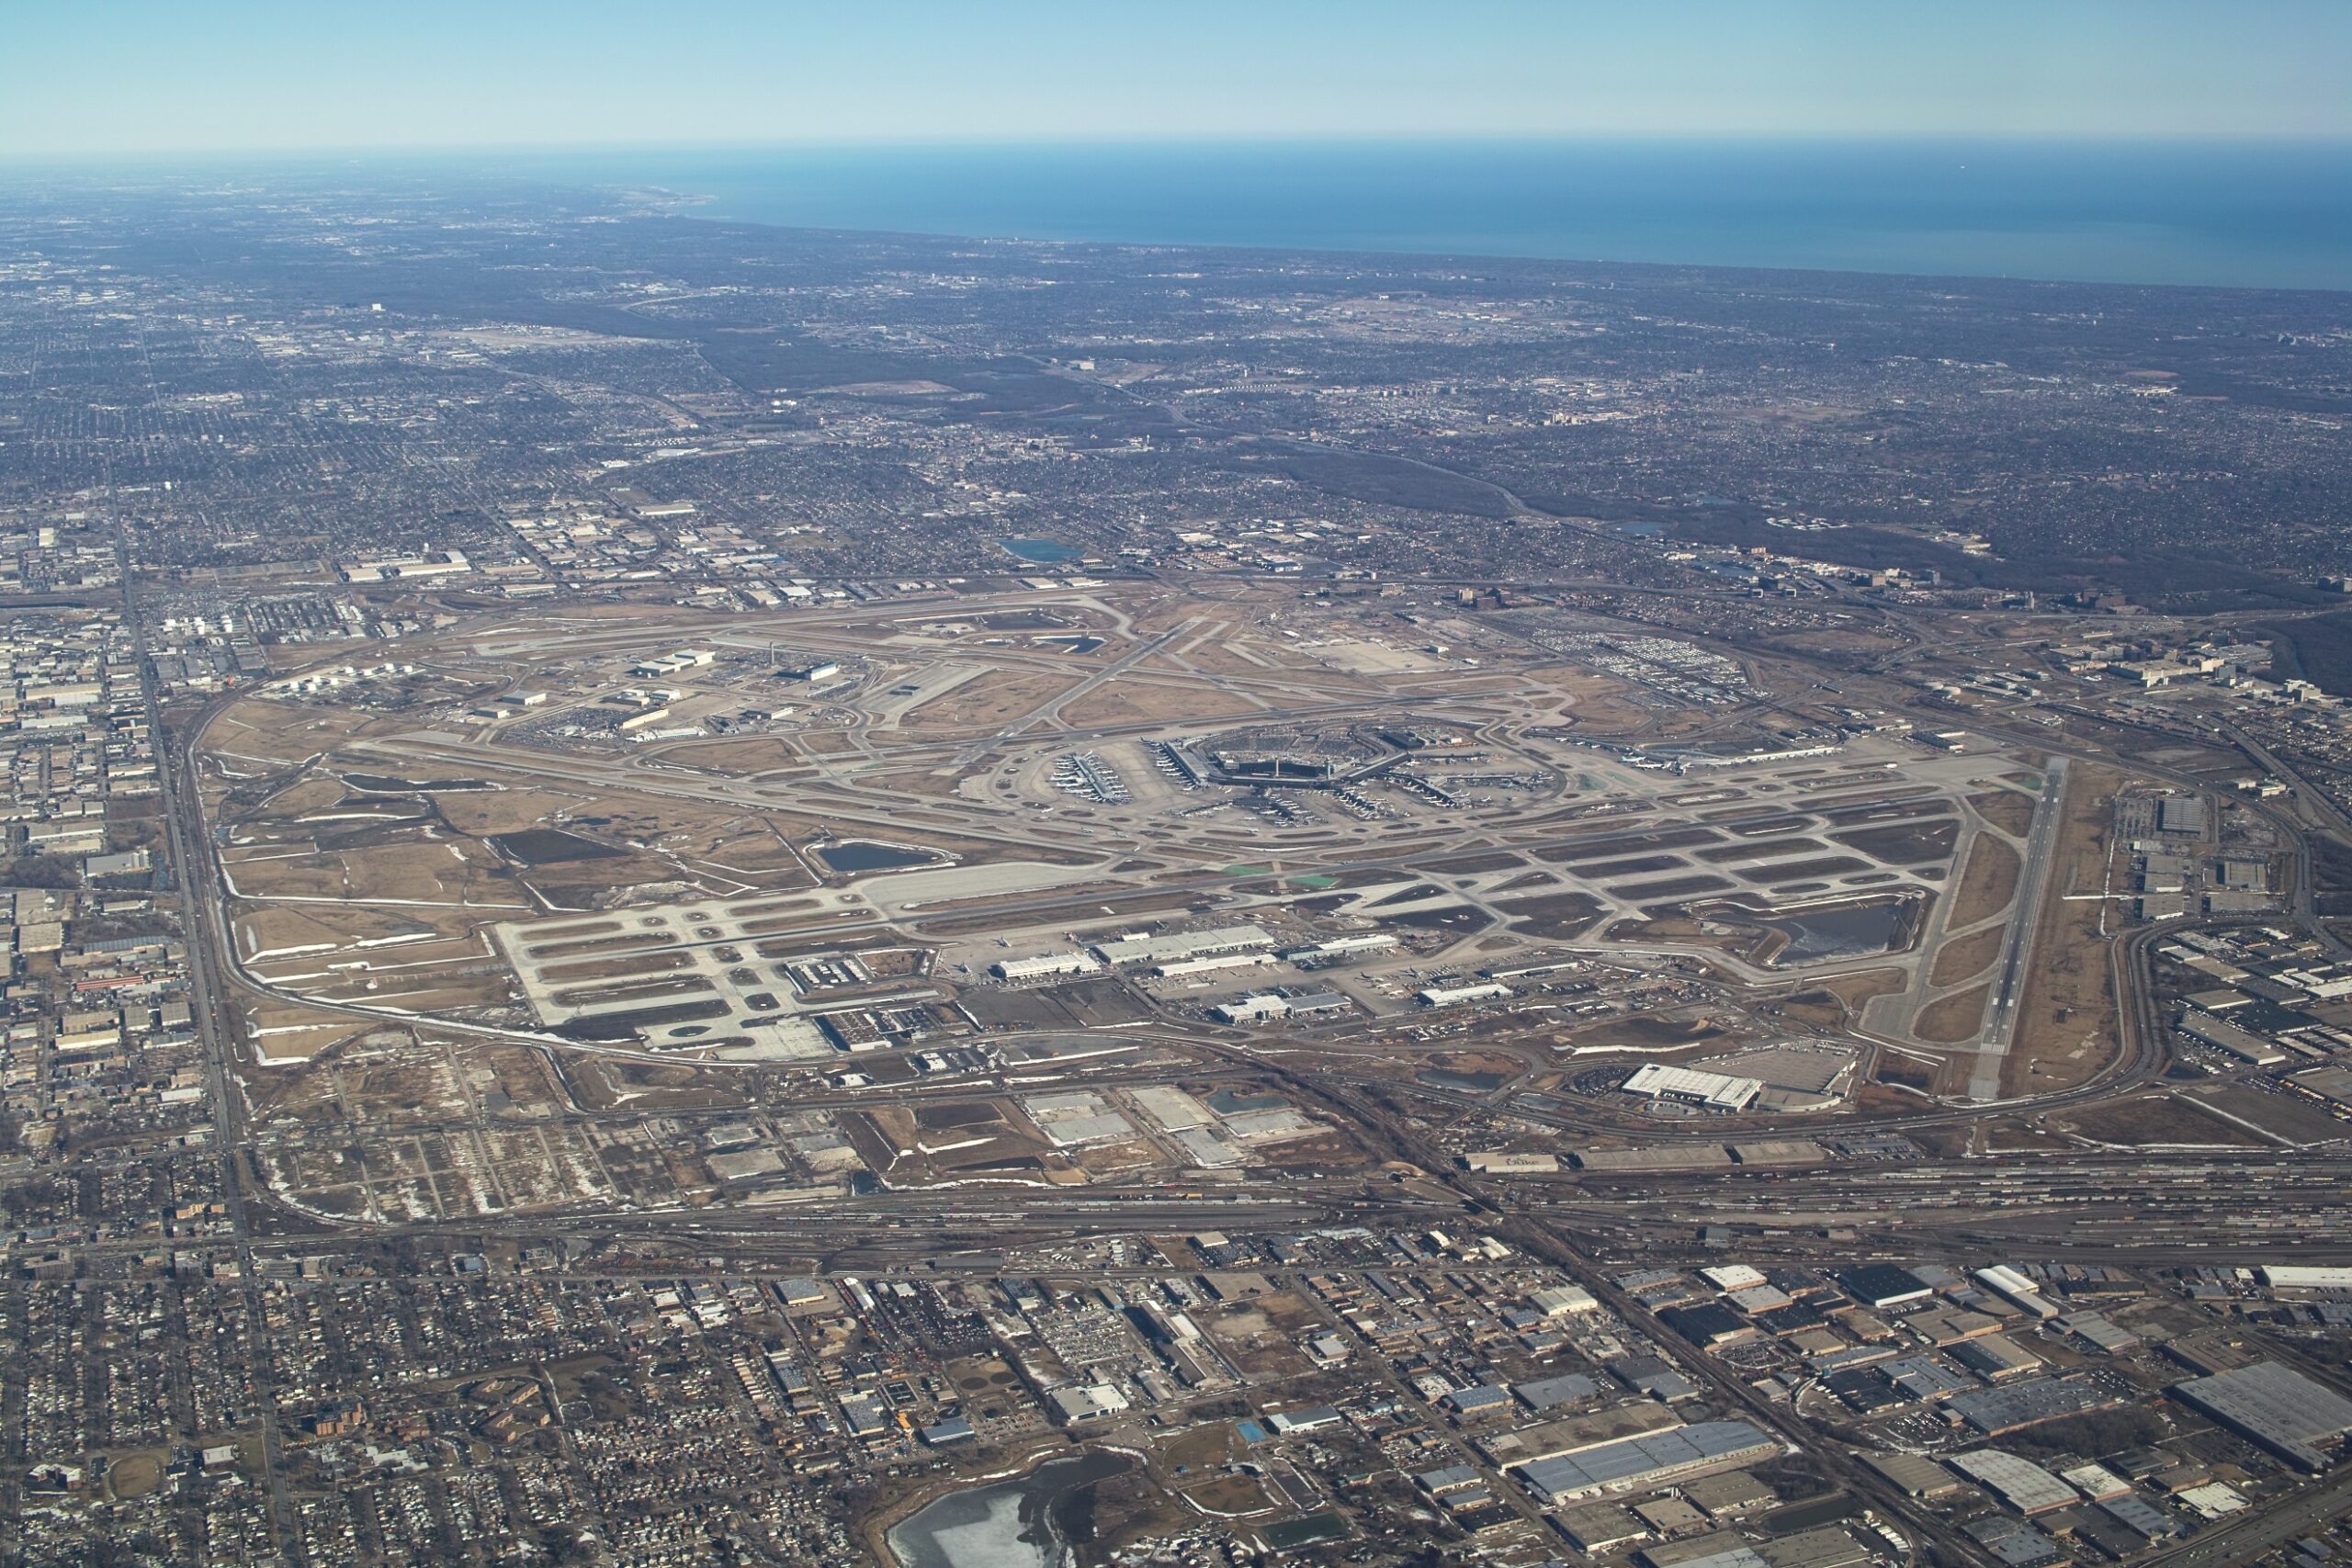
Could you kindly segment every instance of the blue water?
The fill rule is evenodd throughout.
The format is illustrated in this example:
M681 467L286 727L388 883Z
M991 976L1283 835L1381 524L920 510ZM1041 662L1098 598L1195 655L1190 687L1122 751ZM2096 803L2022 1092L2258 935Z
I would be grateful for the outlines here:
M770 224L1026 239L1388 252L2247 287L2352 289L2352 143L1590 141L885 147L571 153L493 161L501 172L580 183L655 187L704 198L693 214Z
M1021 559L1035 564L1062 563L1081 558L1082 551L1063 542L1045 537L1012 537L999 540L1001 547Z

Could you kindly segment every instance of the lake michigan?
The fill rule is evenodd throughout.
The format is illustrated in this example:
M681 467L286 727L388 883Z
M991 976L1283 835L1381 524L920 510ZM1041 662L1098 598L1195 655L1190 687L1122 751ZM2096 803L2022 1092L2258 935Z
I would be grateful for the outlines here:
M695 199L691 215L777 225L987 237L2289 288L2352 289L2352 143L1590 141L906 146L585 152L485 158L476 166L562 183L658 188Z

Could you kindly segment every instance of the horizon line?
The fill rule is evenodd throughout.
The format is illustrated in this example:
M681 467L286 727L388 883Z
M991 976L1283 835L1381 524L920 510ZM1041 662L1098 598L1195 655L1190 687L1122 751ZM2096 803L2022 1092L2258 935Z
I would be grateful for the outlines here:
M2165 130L2122 132L2068 130L1446 130L1437 131L1346 130L1325 132L1177 132L1131 135L1050 134L797 137L619 141L426 142L281 147L240 144L194 148L150 146L25 152L0 148L0 166L38 167L121 162L163 165L254 160L351 162L387 158L779 152L937 151L1066 151L1170 148L1642 145L1909 146L2229 147L2352 151L2352 132Z

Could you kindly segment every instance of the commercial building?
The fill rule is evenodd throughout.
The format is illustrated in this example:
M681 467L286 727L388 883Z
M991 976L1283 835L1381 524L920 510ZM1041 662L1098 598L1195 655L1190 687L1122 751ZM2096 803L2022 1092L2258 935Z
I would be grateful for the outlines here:
M1677 1067L1652 1063L1636 1069L1622 1086L1625 1092L1647 1098L1661 1098L1698 1104L1711 1110L1736 1112L1747 1110L1764 1088L1759 1080Z
M1558 1156L1546 1153L1517 1153L1496 1150L1474 1152L1462 1156L1466 1170L1479 1174L1554 1174L1560 1169Z

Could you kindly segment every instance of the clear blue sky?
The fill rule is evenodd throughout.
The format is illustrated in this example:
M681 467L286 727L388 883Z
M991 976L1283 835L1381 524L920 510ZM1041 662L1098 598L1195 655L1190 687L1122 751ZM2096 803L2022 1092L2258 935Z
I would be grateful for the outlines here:
M92 153L982 139L1611 134L2352 136L2352 0L705 0L686 5L598 0L0 0L0 157Z

